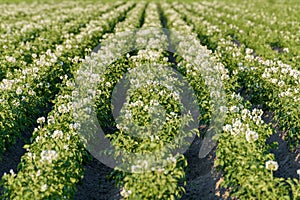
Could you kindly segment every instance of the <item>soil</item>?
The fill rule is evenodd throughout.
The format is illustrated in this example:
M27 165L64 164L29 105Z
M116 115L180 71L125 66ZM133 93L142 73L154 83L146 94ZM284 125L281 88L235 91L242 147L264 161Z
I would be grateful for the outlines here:
M8 173L12 168L15 173L17 171L17 167L21 160L21 157L26 151L23 147L25 143L23 140L19 139L18 139L15 145L11 146L7 151L6 150L2 156L2 159L0 163L0 175L2 176L5 172ZM0 188L0 194L1 192L1 186Z
M105 200L117 200L121 198L120 193L118 188L116 188L115 183L114 181L109 181L107 177L107 176L112 170L112 169L106 166L96 159L93 159L92 161L84 166L85 171L85 175L82 181L78 186L78 190L75 196L75 200L94 200L98 199Z
M271 50L277 51L277 52L282 54L283 53L284 53L283 49L284 48L275 46L271 48L273 49Z
M185 186L186 194L180 199L185 200L192 200L196 199L205 200L222 199L216 195L217 191L215 187L220 177L220 174L216 172L213 166L215 155L215 148L204 158L200 159L198 156L201 145L202 140L200 138L196 138L192 144L185 154L188 161L189 170L186 172L187 180L187 185Z
M2 161L0 158L0 176L1 178L4 173L9 173L11 169L16 173L17 171L17 167L21 160L22 155L26 152L24 148L23 150L23 147L25 143L23 140L19 139L18 139L15 145L5 151L2 156ZM3 189L0 185L0 198Z
M296 172L300 167L300 145L294 150L292 152L290 151L287 142L282 138L284 138L286 134L282 131L278 129L278 126L274 120L274 114L270 112L265 112L264 116L264 121L267 123L273 124L272 125L276 132L269 138L268 137L267 143L277 142L278 144L278 148L274 149L271 151L275 156L277 162L278 162L279 166L278 170L274 172L275 177L292 178L299 178L299 177Z

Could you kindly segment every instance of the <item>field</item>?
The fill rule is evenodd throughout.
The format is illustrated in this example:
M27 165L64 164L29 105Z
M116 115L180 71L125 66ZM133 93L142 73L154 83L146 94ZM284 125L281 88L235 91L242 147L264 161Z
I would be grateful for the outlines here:
M287 199L300 200L300 6L297 0L287 1L271 0L253 1L231 0L171 1L153 1L39 0L1 0L0 8L0 199L26 200L37 199L182 199L257 199L268 200Z

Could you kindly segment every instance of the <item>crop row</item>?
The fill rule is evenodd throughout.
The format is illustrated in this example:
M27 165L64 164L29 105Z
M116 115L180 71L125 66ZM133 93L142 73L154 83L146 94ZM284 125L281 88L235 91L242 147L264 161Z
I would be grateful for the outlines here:
M1 27L4 31L7 27L5 26L7 21L14 22L16 22L24 19L25 18L30 19L31 17L34 18L38 16L38 15L42 15L43 12L46 13L53 11L60 7L61 8L67 8L71 6L70 3L61 2L60 4L42 4L34 3L30 4L26 3L22 3L18 5L16 4L1 4L1 10L0 17L3 22L5 23L1 24ZM9 26L13 24L7 24Z
M256 49L250 49L244 44L237 45L231 36L225 36L229 34L227 30L224 26L217 24L212 25L210 21L205 21L205 23L197 17L190 17L196 24L197 31L202 38L207 38L207 45L211 45L211 48L218 49L219 57L222 57L222 62L227 62L231 72L234 73L239 73L240 77L239 83L244 90L246 90L253 103L263 105L267 109L273 111L280 123L279 124L280 128L287 132L286 140L290 143L292 149L299 145L299 124L298 116L299 110L298 104L299 100L299 92L297 88L299 84L299 71L294 67L286 64L282 61L276 58L270 59L266 59L261 56L253 56ZM187 15L191 14L189 11Z
M299 197L299 193L296 189L300 183L295 179L288 179L286 180L274 177L267 172L267 168L264 166L268 159L270 160L274 159L274 155L268 153L274 146L266 144L266 140L273 132L270 125L260 124L261 117L262 113L258 115L255 111L256 117L251 116L251 112L246 109L251 109L251 105L243 103L240 99L235 105L228 102L228 108L229 112L227 118L227 124L224 128L225 133L219 139L217 154L217 160L215 163L224 173L223 175L225 179L224 186L232 188L232 194L240 198L248 198L255 197L259 194L261 198L277 198L279 194L284 198L289 198L289 191L293 189L293 198L296 199ZM183 18L193 25L200 38L206 38L206 45L213 44L217 44L214 54L219 61L223 63L228 69L232 80L231 84L235 85L238 92L243 85L242 81L247 81L247 88L254 88L256 93L252 94L247 90L245 95L250 94L257 98L260 95L265 95L268 90L258 91L259 86L257 70L259 65L265 63L262 58L258 59L259 64L253 65L253 62L245 64L240 62L248 62L255 59L249 59L251 53L249 49L242 51L242 47L238 47L233 41L227 39L226 34L221 32L217 26L212 26L209 22L200 20L197 16L193 17L193 13L189 12L182 6L176 4L174 7L180 10L183 14ZM254 150L250 140L253 135L255 141L261 139L261 143L257 142ZM253 68L245 70L245 68L239 67L244 65L249 66L254 66ZM267 173L270 176L266 180L257 181L261 179L268 177ZM249 185L256 185L249 191ZM257 179L252 175L257 174ZM243 137L248 134L248 138ZM256 127L250 127L255 124ZM246 139L247 143L242 141ZM281 77L282 81L285 78ZM276 109L279 110L278 106Z
M107 18L109 13L114 11L109 11L108 13L104 13L99 17L92 20L82 28L80 24L76 26L78 34L72 34L53 50L49 49L37 57L33 58L33 63L12 75L11 79L6 79L2 80L0 88L1 88L1 112L2 119L0 128L1 130L1 144L0 152L2 153L5 149L7 147L14 143L16 138L20 136L21 132L35 124L37 116L41 116L51 104L51 101L59 90L59 85L63 76L72 72L72 67L77 65L80 58L90 51L91 48L96 44L103 34L111 30L115 23L123 17L122 15L108 21ZM104 20L101 25L98 22ZM105 11L108 8L104 7Z
M255 49L255 53L268 59L272 59L277 58L288 64L292 65L294 67L300 67L296 65L299 63L299 20L298 10L297 6L288 8L287 10L283 10L275 6L270 7L273 9L266 9L260 12L259 11L253 12L252 8L257 9L257 6L250 3L250 5L245 5L238 6L233 9L231 5L226 5L222 4L217 5L212 3L204 2L205 3L201 6L207 10L210 14L215 16L213 20L222 20L224 26L231 27L231 36L238 41L240 41L250 48ZM251 9L244 9L248 6Z
M1 40L1 70L0 81L4 78L11 79L20 74L14 75L18 69L23 69L32 64L33 60L38 58L48 50L55 50L56 48L60 48L61 43L79 33L89 21L109 10L109 6L103 6L102 4L101 9L92 6L69 8L71 9L65 9L64 12L57 11L48 16L45 16L45 19L36 19L40 22L38 23L33 20L31 24L20 22L23 24L27 24L22 28L16 30L16 33L9 31L3 36L3 40Z
M68 199L72 198L76 189L76 184L82 179L83 173L83 168L82 164L85 156L86 159L88 155L78 134L79 126L73 119L72 93L74 90L74 81L73 77L79 68L79 64L75 62L69 72L62 76L62 83L59 87L59 95L55 97L53 109L46 118L42 116L36 120L41 125L33 132L32 144L24 146L28 151L22 158L19 166L19 170L17 174L6 174L1 181L4 187L3 193L4 197L16 199L46 198L57 199L67 198ZM97 43L98 39L117 24L118 29L124 29L131 24L131 20L136 20L135 16L139 13L143 11L143 5L137 5L135 9L129 11L133 7L133 3L129 2L124 5L114 9L106 14L88 24L86 30L81 31L82 39L82 45L85 42L92 42L89 40L95 38L94 42ZM125 17L128 11L128 17L124 22L118 22ZM83 65L87 62L82 60ZM86 47L88 44L81 46Z
M164 70L163 66L168 64L164 50L168 48L168 38L163 32L157 5L149 2L141 28L134 35L135 51L130 54L128 58L123 58L115 64L109 67L100 79L101 81L97 89L99 96L96 101L99 114L98 118L102 127L107 130L112 127L116 127L118 131L108 132L107 136L116 150L113 155L117 161L117 166L111 176L116 180L118 185L121 186L121 195L125 198L173 198L181 193L183 188L178 184L184 175L184 167L186 163L181 156L178 160L169 153L165 148L167 142L176 133L176 129L179 119L173 107L176 94L169 93L161 84L167 82L168 75ZM114 122L111 115L110 99L113 98L112 91L125 72L130 83L130 87L126 94L126 101L122 106L120 113L120 117ZM156 121L154 126L147 127L150 118L158 116L156 106L164 103L171 104L171 108L167 109L165 114L170 118L163 125L159 125L161 121ZM162 171L161 164L162 157L166 160L164 164L168 166ZM154 135L153 130L157 126L162 127ZM158 74L162 80L158 81ZM113 45L108 48L113 49Z

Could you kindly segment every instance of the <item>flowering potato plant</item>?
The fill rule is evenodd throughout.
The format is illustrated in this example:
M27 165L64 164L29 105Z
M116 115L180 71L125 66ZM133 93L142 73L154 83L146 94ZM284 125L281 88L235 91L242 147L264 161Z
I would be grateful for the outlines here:
M84 148L82 141L77 132L81 126L75 123L73 118L72 93L74 89L74 84L67 74L63 76L58 77L62 83L52 82L57 88L59 95L53 100L54 106L52 111L48 114L47 118L41 117L36 120L36 123L40 124L33 133L32 144L28 145L24 147L28 152L23 156L19 165L19 170L17 174L13 172L4 175L1 182L4 188L3 193L4 198L23 199L30 199L34 198L43 199L53 199L72 198L76 190L76 185L82 177L83 173L82 163L84 158L86 159L88 155ZM111 11L106 17L111 19L110 23L117 23L134 4L130 2L117 9L118 12ZM69 62L73 64L74 69L69 72L70 73L78 67L78 58L74 60L71 58ZM91 37L86 35L82 31L82 41L88 45L91 40L84 40L85 37ZM105 28L102 33L98 33L94 36L96 41L100 34L105 34ZM92 34L95 24L91 23L90 30ZM49 56L54 55L48 52ZM76 44L74 37L74 45ZM104 27L107 25L104 22ZM30 176L26 175L33 174Z
M130 7L132 5L125 5L119 8L121 13L116 13L112 11L103 16L99 17L99 21L91 21L84 29L78 28L81 29L80 33L76 35L70 33L70 37L63 44L57 45L54 53L50 48L43 54L35 58L32 64L22 70L15 73L8 79L3 79L0 85L1 90L0 99L8 104L10 108L2 111L6 117L3 121L3 125L1 127L2 131L0 136L6 146L0 149L0 154L8 146L9 146L15 142L16 138L20 136L20 132L35 124L36 118L46 114L41 110L51 106L51 100L53 100L60 89L60 83L65 76L71 76L80 60L89 50L99 39L103 35L110 30L110 26L116 23L125 16L126 12ZM115 16L115 18L108 19L111 16ZM82 46L78 47L80 42ZM109 21L105 22L107 18Z
M277 113L276 117L280 122L279 126L283 129L287 131L287 137L284 138L289 142L292 150L299 145L299 134L296 134L298 129L298 112L297 89L291 93L292 88L296 86L299 83L292 80L297 78L299 75L297 68L294 64L290 64L287 59L278 60L277 56L258 56L256 50L262 46L253 46L249 47L248 43L242 43L247 40L241 33L245 32L245 30L240 29L232 24L223 23L219 23L214 20L214 17L206 18L216 10L212 9L201 19L190 15L190 12L194 13L198 4L193 4L194 7L187 5L188 10L183 9L181 10L188 21L194 24L200 38L203 37L207 39L201 40L208 45L215 44L211 48L216 51L216 52L224 64L225 62L231 74L235 75L240 80L236 83L240 86L241 90L246 90L247 94L251 99L252 103L266 106L267 109L271 109L273 112ZM290 98L293 94L293 102L290 103L286 102L279 103L278 100L284 98L279 98L278 94L283 95L288 94ZM280 72L280 68L284 68L282 73L275 75L278 77L271 77L267 71L275 69L275 73ZM239 33L243 38L238 38L232 35L232 30L238 29L233 33ZM200 6L197 7L202 10L206 7ZM183 6L181 5L176 5L177 9ZM215 14L215 15L220 17L219 14ZM263 51L271 51L266 49ZM287 98L285 101L289 101Z
M216 58L222 62L228 69L231 75L228 83L232 83L237 88L231 87L227 88L228 93L227 104L227 120L231 122L223 127L223 133L220 137L216 154L217 158L215 163L218 169L223 171L224 175L224 180L222 185L232 190L230 194L238 198L259 198L276 199L279 194L284 198L290 199L290 191L294 192L291 198L296 199L299 197L299 190L295 189L299 187L299 180L293 179L274 178L272 173L268 173L268 170L273 171L278 169L278 165L273 155L269 153L271 148L277 147L274 145L266 145L266 139L273 133L272 129L261 120L262 111L251 113L252 104L241 104L244 98L238 97L239 101L234 100L234 96L230 97L231 91L234 92L241 87L247 91L245 92L253 103L260 103L264 105L270 105L278 100L272 98L272 89L277 90L274 87L270 88L268 83L264 82L262 74L266 68L262 68L261 65L267 66L272 65L272 61L264 59L260 57L254 58L252 49L247 48L242 44L238 45L231 41L229 37L223 37L224 33L217 26L213 26L208 22L203 23L199 18L193 17L185 10L183 6L176 4L175 9L179 8L189 23L194 25L200 37L204 36L208 39L202 42L208 42L217 46L211 46L215 51ZM291 69L289 65L283 65L280 61L274 64L285 66L294 73L284 73L297 76L297 71ZM260 183L260 176L266 177L265 173L270 174L270 183L266 184L263 179ZM284 85L285 78L281 75L281 85ZM243 123L243 119L247 121L247 114L250 117L248 123ZM250 128L251 121L255 123L253 129ZM251 174L251 178L245 178L247 173ZM292 140L297 144L297 140L291 135ZM292 85L296 83L291 83L291 79L287 78ZM247 168L242 167L246 162ZM231 85L224 83L225 87ZM279 105L275 110L279 111ZM254 152L253 147L258 148ZM254 164L257 160L260 164ZM254 174L259 176L255 179ZM289 106L294 106L298 104L292 104ZM261 141L259 146L257 141ZM241 113L238 115L232 113L234 113ZM261 134L257 133L259 129ZM267 193L259 193L263 191ZM242 107L238 106L240 103ZM246 160L249 161L248 165ZM274 188L278 189L277 192ZM243 47L245 51L242 51ZM263 190L263 186L266 186Z
M142 40L148 40L147 46L145 50L139 50L136 56L132 56L119 64L114 65L107 74L99 89L101 93L98 106L98 110L100 114L99 118L102 119L106 117L102 113L110 113L104 110L111 110L112 108L107 107L107 103L113 93L112 90L118 79L120 79L125 71L129 72L128 77L133 88L128 89L128 97L120 112L120 116L116 120L116 124L110 123L105 123L112 120L99 120L105 126L115 125L118 131L108 135L116 149L116 157L124 151L136 153L137 157L124 154L121 160L121 168L116 167L115 171L112 176L122 188L121 195L126 199L136 199L144 198L149 199L156 198L160 199L171 198L175 199L176 196L181 196L184 189L177 184L184 180L186 161L182 154L175 157L168 153L169 148L174 150L179 146L176 146L181 139L172 142L172 138L177 134L178 126L185 126L191 119L180 118L178 115L182 109L178 104L178 94L170 91L176 79L169 80L171 71L164 70L164 65L168 65L167 58L165 58L162 50L167 43L167 37L161 32L155 29L151 32L146 33L147 28L155 24L155 26L160 26L160 18L155 4L148 4L142 29L136 33L137 49ZM161 79L155 79L156 74L160 75ZM129 171L121 171L125 166ZM151 35L158 40L152 40ZM160 113L159 106L163 106ZM162 159L166 159L166 162L162 163ZM141 160L142 156L148 159ZM161 181L155 182L151 180L159 180ZM113 76L106 76L111 74L112 72Z
M220 137L216 154L217 158L215 162L216 167L224 172L224 181L222 185L230 188L231 195L239 198L252 199L250 198L269 199L274 199L278 198L285 199L289 199L289 188L283 178L275 178L272 172L277 170L278 166L277 162L273 161L275 158L273 154L269 153L272 145L268 146L266 144L266 140L272 133L272 129L265 124L261 118L263 113L262 110L255 109L251 110L247 109L248 106L242 104L243 99L239 96L233 95L228 107L228 119L227 124L223 128L224 133Z

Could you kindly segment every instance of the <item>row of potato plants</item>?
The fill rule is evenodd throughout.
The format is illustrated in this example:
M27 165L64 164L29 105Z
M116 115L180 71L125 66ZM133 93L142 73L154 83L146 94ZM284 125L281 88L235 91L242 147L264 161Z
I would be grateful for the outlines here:
M32 63L33 60L42 55L49 49L53 50L64 41L75 35L92 19L109 10L109 6L102 6L101 11L97 7L89 6L66 9L62 12L58 11L51 16L47 16L47 20L41 20L41 24L34 22L31 24L26 24L26 31L19 30L16 34L12 33L8 33L9 37L5 36L3 40L0 40L1 44L4 44L0 46L1 55L0 59L1 71L0 80L3 80L3 78L12 79L16 70L25 68Z
M29 16L27 17L31 19L30 20L24 17L17 18L17 20L11 19L11 18L3 20L3 23L1 23L1 49L5 47L4 44L8 42L12 42L20 40L21 42L22 37L27 38L23 35L30 35L31 32L33 38L36 30L37 34L40 30L41 31L47 27L52 22L48 19L56 20L54 21L63 20L67 13L77 8L69 4L67 4L64 6L62 5L65 10L62 11L57 8L59 7L54 7L52 12L49 12L43 13L43 7L38 7L36 8L38 12L33 16ZM44 7L46 7L45 4Z
M296 21L293 21L295 16L288 18L284 20L276 20L276 23L272 23L271 19L265 18L269 15L263 16L263 19L256 20L252 20L252 24L250 27L249 23L245 23L242 19L243 11L239 8L235 8L236 13L232 18L228 7L224 10L218 10L214 4L209 13L215 16L215 14L218 21L221 17L223 20L223 24L217 23L221 30L226 30L226 33L231 35L234 39L238 40L242 43L247 47L253 49L253 51L248 53L255 55L253 57L260 56L275 61L279 60L284 64L289 64L292 68L296 70L299 68L298 64L299 58L298 54L299 49L297 44L299 43L299 30L297 26L291 27L286 25L289 23L300 23ZM276 34L281 34L277 40L286 44L287 45L279 45L278 48L282 48L284 53L278 53L272 50L268 43L277 43L274 41L272 42L272 37L276 37ZM274 20L282 17L274 16L272 15ZM264 25L269 24L267 28L260 24L264 23ZM228 26L232 28L232 30L230 30L224 26ZM295 12L295 9L290 10L291 13ZM217 21L211 20L212 23L216 23ZM280 29L279 33L273 32ZM261 30L263 26L264 30ZM289 48L290 45L293 48ZM283 24L282 27L279 25Z
M39 36L39 33L44 31L48 28L48 26L57 22L64 22L65 19L66 23L72 19L68 19L68 12L74 13L77 8L78 13L91 5L83 5L81 8L76 6L69 3L70 4L61 5L63 10L57 9L60 7L55 7L48 12L44 13L43 11L43 7L37 7L38 12L35 16L21 17L17 19L19 20L14 20L10 18L5 20L1 24L0 33L1 31L1 44L0 48L5 49L7 45L4 44L8 43L12 43L19 44L16 42L29 41Z
M81 137L79 133L80 125L74 121L73 98L75 87L74 76L78 75L79 66L76 61L73 65L71 70L72 76L68 73L61 77L63 82L59 87L59 93L53 102L54 103L53 110L49 113L47 117L41 117L37 119L39 126L33 131L32 143L24 146L28 152L23 155L16 174L12 171L8 174L3 175L1 183L3 187L2 194L4 198L15 199L73 199L76 189L76 185L83 177L83 162L90 156L87 152ZM101 35L106 38L104 35L108 30L103 27L95 29L95 27L105 26L107 24L113 27L116 22L118 29L124 29L136 21L135 16L138 16L142 10L142 6L137 6L133 10L129 11L134 5L131 1L124 5L114 9L101 18L94 21L91 26L87 25L87 27L82 34L89 34L88 38L82 37L86 40L92 39L91 34L98 38L95 42L96 43ZM81 57L81 65L85 65L89 60L89 56ZM126 13L128 17L122 22L118 22L126 16Z
M266 130L265 125L260 125L262 124L261 115L262 110L256 110L250 111L251 107L247 106L239 105L239 103L236 99L239 99L239 101L243 100L239 95L234 92L235 87L231 87L235 85L237 80L234 76L229 78L227 73L223 73L227 71L221 63L219 67L222 71L215 69L215 70L220 72L228 79L223 79L227 95L227 103L226 107L221 108L227 110L227 116L226 123L229 123L224 127L229 127L231 123L235 122L241 126L239 127L235 127L234 131L236 131L236 135L238 135L240 140L240 145L245 146L243 143L252 142L252 140L257 140L258 136L257 132L262 132ZM234 166L232 161L224 160L224 157L220 156L219 153L223 154L226 150L226 154L224 155L228 155L228 151L232 150L231 148L226 146L222 146L222 139L227 137L222 133L219 139L218 149L223 152L218 152L218 159L219 159L216 163L220 162L229 166ZM237 112L240 108L243 112L248 114L248 116L242 116L244 117L238 115L234 116L230 115L232 110ZM256 154L262 154L262 150L258 145L257 149ZM266 135L260 135L262 142L266 139ZM176 15L176 11L172 11L171 17L172 16ZM237 173L237 177L238 176L245 177L245 173L243 176L239 173ZM236 154L234 158L231 154L228 158L232 158L236 159ZM181 18L177 13L177 17L174 17L174 19ZM264 163L264 160L260 160L261 163ZM265 159L272 158L272 156L270 156ZM256 128L253 124L257 123ZM269 132L265 132L267 136ZM228 141L232 140L232 138L229 139ZM240 192L241 192L243 188L241 188ZM240 150L239 146L237 149ZM183 27L182 25L179 27Z
M99 118L103 127L114 126L118 129L112 133L108 133L107 137L111 140L111 144L117 149L115 156L119 164L111 175L116 181L118 186L121 186L121 195L123 199L173 199L178 196L183 192L183 187L179 185L184 175L184 169L187 163L182 155L173 156L165 147L176 148L175 144L167 144L176 133L180 119L178 115L179 109L177 93L176 94L164 87L163 83L171 83L168 79L170 75L165 72L164 66L168 66L168 59L164 51L168 46L168 37L164 34L157 5L153 3L149 3L146 9L142 28L135 33L135 43L136 51L127 58L111 68L108 71L104 76L98 89L100 92L97 108L100 112ZM130 82L130 87L127 91L126 96L126 100L120 112L121 117L114 122L109 115L110 111L109 101L112 97L112 90L126 71ZM164 106L165 112L167 119L164 123L159 120L159 114L157 108L159 105ZM158 131L154 127L162 127ZM154 121L151 121L151 117L155 117ZM181 123L188 123L187 119ZM158 76L163 80L157 80ZM149 123L153 123L149 128Z
M13 67L12 65L16 65L16 59L13 55L16 50L20 46L24 46L27 40L29 42L37 37L39 32L44 30L51 24L51 20L44 20L48 17L52 20L57 22L62 19L63 14L59 15L60 12L54 10L53 14L51 13L45 16L45 18L38 18L35 20L31 20L32 23L24 21L17 22L13 23L12 21L8 20L4 20L2 24L4 29L1 31L0 41L1 61L1 80L4 78L7 70L7 65ZM67 11L71 12L71 9L67 9ZM42 16L41 14L37 16Z
M266 145L266 139L273 133L270 125L265 124L261 118L263 113L262 110L255 109L251 111L252 106L249 102L245 103L241 97L237 95L232 95L237 97L227 102L228 106L227 123L224 127L224 132L218 140L218 148L216 153L217 157L215 164L219 170L222 170L224 180L221 186L230 187L231 195L240 198L252 198L275 199L279 196L288 199L295 199L299 198L299 181L296 179L291 179L275 178L271 172L278 169L278 164L274 159L274 155L269 153L273 145ZM238 62L242 62L249 53L244 55L243 60L241 58L243 54L238 46L231 41L227 41L223 38L219 38L219 42L214 54L219 61L223 63L229 69L231 78L236 81L235 85L238 90L241 80L258 78L252 74L247 74L232 69L235 60L228 59L228 54L232 54L230 58L239 56ZM224 37L217 27L212 27L208 28L210 24L206 20L199 21L197 17L192 17L193 13L187 12L183 6L175 4L174 7L178 9L182 12L185 19L194 25L196 32L201 36L209 36L211 33L211 38L206 37L210 39L220 35ZM291 190L293 195L288 194ZM221 46L222 44L227 46Z
M275 5L268 5L269 9L259 10L257 5L253 3L243 3L239 6L232 8L233 5L221 3L217 5L217 4L209 2L202 2L200 6L206 8L205 13L207 12L215 18L211 20L222 20L223 25L230 26L232 30L230 33L233 38L243 43L249 47L255 49L256 54L269 59L277 58L290 65L296 67L300 57L299 56L299 20L296 20L299 16L297 11L299 8L289 5L284 5L283 11L277 12L280 9ZM196 7L197 3L195 3Z
M117 22L125 17L125 12L127 8L123 6L124 12L120 13L113 18L110 19L114 10L104 13L91 21L83 28L76 26L80 30L77 35L72 34L61 44L56 46L56 50L49 49L44 53L33 59L33 63L21 70L16 72L12 75L12 79L4 79L0 84L1 92L0 96L1 106L1 122L0 127L1 133L0 154L15 142L17 137L20 137L22 132L27 130L30 131L35 124L37 116L45 115L55 96L59 90L59 86L65 74L71 75L72 70L78 63L80 58L90 51L104 33L109 32ZM108 8L103 7L104 11Z
M205 89L204 82L201 76L209 76L206 80L206 84L217 87L221 85L214 85L214 69L206 73L204 69L207 65L201 66L201 63L207 63L209 59L209 51L205 48L201 46L195 35L188 37L180 37L176 33L169 38L172 44L177 47L178 53L178 59L182 61L175 68L188 77L187 79L191 84L196 93L197 105L203 109L201 113L204 115L195 120L186 118L178 119L178 113L183 112L176 102L180 100L180 95L173 91L169 91L163 87L163 81L159 84L151 79L151 73L160 74L168 84L173 83L179 80L168 80L174 75L168 71L166 72L163 66L172 65L168 60L166 50L168 46L168 36L162 31L152 29L152 33L145 34L144 31L153 26L162 28L162 20L166 20L164 14L159 12L164 12L166 5L161 9L154 4L150 4L145 14L145 22L142 28L141 33L137 32L136 40L139 45L142 42L147 45L145 50L139 50L136 56L129 57L129 64L119 64L108 71L109 77L102 79L102 83L99 89L101 94L97 102L101 102L98 106L98 110L106 110L106 115L102 117L101 121L103 126L116 126L118 131L108 135L112 140L113 145L120 149L128 151L132 153L139 153L142 158L138 156L133 158L137 159L132 161L131 154L120 158L129 171L123 171L117 167L113 175L118 184L123 186L121 193L124 199L171 199L180 198L185 191L183 186L187 164L186 158L181 154L171 155L165 148L175 149L180 148L181 143L176 141L186 137L192 137L193 133L199 133L197 129L182 133L178 131L180 122L186 125L192 120L196 121L201 120L205 121L209 118L207 98L207 93L200 93ZM135 78L131 83L136 86L129 89L133 94L125 94L130 97L124 105L126 108L122 111L123 117L120 123L114 124L111 119L110 115L106 120L105 118L112 111L108 108L109 101L112 97L111 91L127 69L130 73L130 77ZM160 104L166 106L166 104L175 105L166 110L167 119L163 129L154 134L152 129L143 128L141 134L132 123L132 120L143 126L149 122L152 112L158 112L152 108ZM193 68L188 61L193 62L194 58L198 59L196 63L200 66ZM179 33L185 36L191 34L189 26L185 31ZM157 127L160 127L160 120L151 122ZM180 23L173 24L178 30L183 25ZM212 92L210 97L219 97L217 92ZM170 144L173 138L175 144ZM165 160L159 164L160 159ZM198 52L201 57L196 57ZM174 13L167 17L172 17ZM217 70L220 66L216 65ZM113 75L110 72L115 71ZM117 152L117 158L120 152ZM193 49L189 48L194 45ZM157 41L153 40L153 36Z
M283 113L282 119L285 115L286 119L291 114L291 118L297 118L296 114L297 110L295 110L297 106L299 101L299 97L297 88L296 88L299 83L298 76L299 78L299 71L291 66L286 64L279 60L275 59L271 60L265 59L263 57L253 56L255 49L253 50L242 44L241 48L236 48L239 46L233 44L228 36L227 40L221 40L220 45L223 55L225 55L225 51L228 51L229 55L232 54L233 61L231 66L239 66L240 71L247 71L245 72L241 72L245 77L240 78L245 80L247 75L248 79L253 73L256 78L256 82L252 81L248 81L249 85L253 91L255 91L253 85L256 85L257 89L261 93L262 85L266 84L263 89L267 92L267 95L260 98L259 103L263 104L262 101L270 100L271 102L267 103L267 105L273 104L277 97L282 105L278 105L270 106L272 108L279 114L279 110L282 109ZM297 123L293 120L287 127L286 125L289 119L287 119L281 123L287 128L293 129L298 127ZM287 101L281 98L288 95L290 99L289 105L281 101ZM260 97L258 92L258 96L255 92L252 95L252 99ZM297 146L297 142L299 139L293 137L295 143L294 146ZM226 30L223 31L219 30L220 35L222 34L226 34ZM230 60L226 55L224 58ZM243 61L238 64L238 60ZM250 75L247 74L249 70ZM271 88L270 91L266 89ZM221 57L221 54L218 56ZM268 95L270 95L268 99Z
M270 61L266 60L267 62L259 61L271 68L259 72L264 80L264 84L265 88L280 88L276 91L272 91L270 106L275 112L279 118L282 130L289 130L289 139L292 144L292 147L297 147L299 144L299 137L297 137L299 130L299 120L298 116L299 110L298 103L299 105L299 93L298 89L299 81L299 65L298 67L299 59L299 49L297 44L299 43L299 30L296 26L292 27L288 26L281 28L280 24L294 23L294 17L283 20L276 20L276 23L272 23L266 19L260 20L249 27L243 24L243 20L237 20L237 18L241 19L241 10L237 10L237 17L229 18L225 18L226 24L234 24L235 26L234 30L229 30L221 26L221 29L226 30L226 33L233 32L235 38L241 41L247 47L253 48L253 50L248 49L248 54L256 55L257 54L265 58L270 58ZM276 44L283 49L284 53L275 53L270 47L268 43L272 43L272 37L277 35L272 30L280 30L277 40L283 44ZM269 27L271 30L265 31L261 30L260 22L270 23ZM262 45L265 41L266 40L266 45ZM218 12L218 16L223 15ZM258 56L258 61L260 60Z
M25 18L36 17L34 16L41 15L44 11L46 14L49 10L50 12L60 7L62 8L66 8L70 6L70 3L62 2L59 4L41 4L35 3L27 4L29 3L15 4L7 4L1 3L0 14L0 19L4 21L3 25L1 23L1 29L6 29L6 25L5 27L4 24L6 24L6 21L19 21ZM8 26L10 26L9 23Z
M51 49L33 61L35 62L15 75L14 79L8 80L6 79L1 83L2 95L1 101L3 106L8 106L7 109L2 111L4 116L3 122L9 122L10 118L5 116L6 112L8 117L14 115L20 119L21 123L26 124L26 120L35 121L31 115L35 114L40 107L35 107L43 103L46 105L41 107L47 107L46 104L50 101L51 93L54 97L56 91L53 90L59 83L61 78L59 74L63 75L68 72L71 63L77 63L79 59L78 55L84 55L86 51L90 51L87 47L91 48L94 43L98 41L102 34L110 30L110 25L112 25L122 17L112 19L107 22L105 21L100 27L98 20L102 20L107 18L107 14L94 19L77 35L72 35L62 44L57 46L56 50L51 53ZM6 134L13 139L15 134L18 134L19 131L11 130L13 134ZM27 115L25 114L26 110L31 108L36 111ZM9 131L8 128L3 127L3 137L6 137L5 132ZM5 125L9 126L9 123L2 123ZM25 117L18 116L21 113ZM48 90L50 87L52 87L52 91ZM17 129L22 127L14 126ZM40 95L36 93L40 91ZM79 46L80 43L84 46ZM28 122L29 126L32 123ZM52 82L51 78L54 79Z
M300 137L298 133L299 131L300 123L298 119L299 107L299 93L297 88L299 84L299 72L295 66L288 65L276 58L272 59L266 59L261 56L255 56L254 53L257 49L252 49L243 44L237 49L237 52L231 55L228 50L235 50L237 45L235 45L233 40L229 35L222 44L217 47L224 51L228 57L223 56L223 60L232 63L231 67L234 71L234 67L238 68L242 70L241 75L242 77L240 82L243 88L247 90L252 103L264 105L268 109L275 113L275 119L279 121L279 128L287 132L285 139L289 142L291 149L295 149L299 145ZM209 41L215 48L224 34L226 35L232 30L229 30L225 27L217 24L213 29L209 29L208 35L203 34L201 37L207 37L211 35L212 40ZM270 70L274 72L270 76ZM199 32L201 32L200 28L197 28ZM227 47L229 42L231 47ZM196 22L200 25L200 21Z

